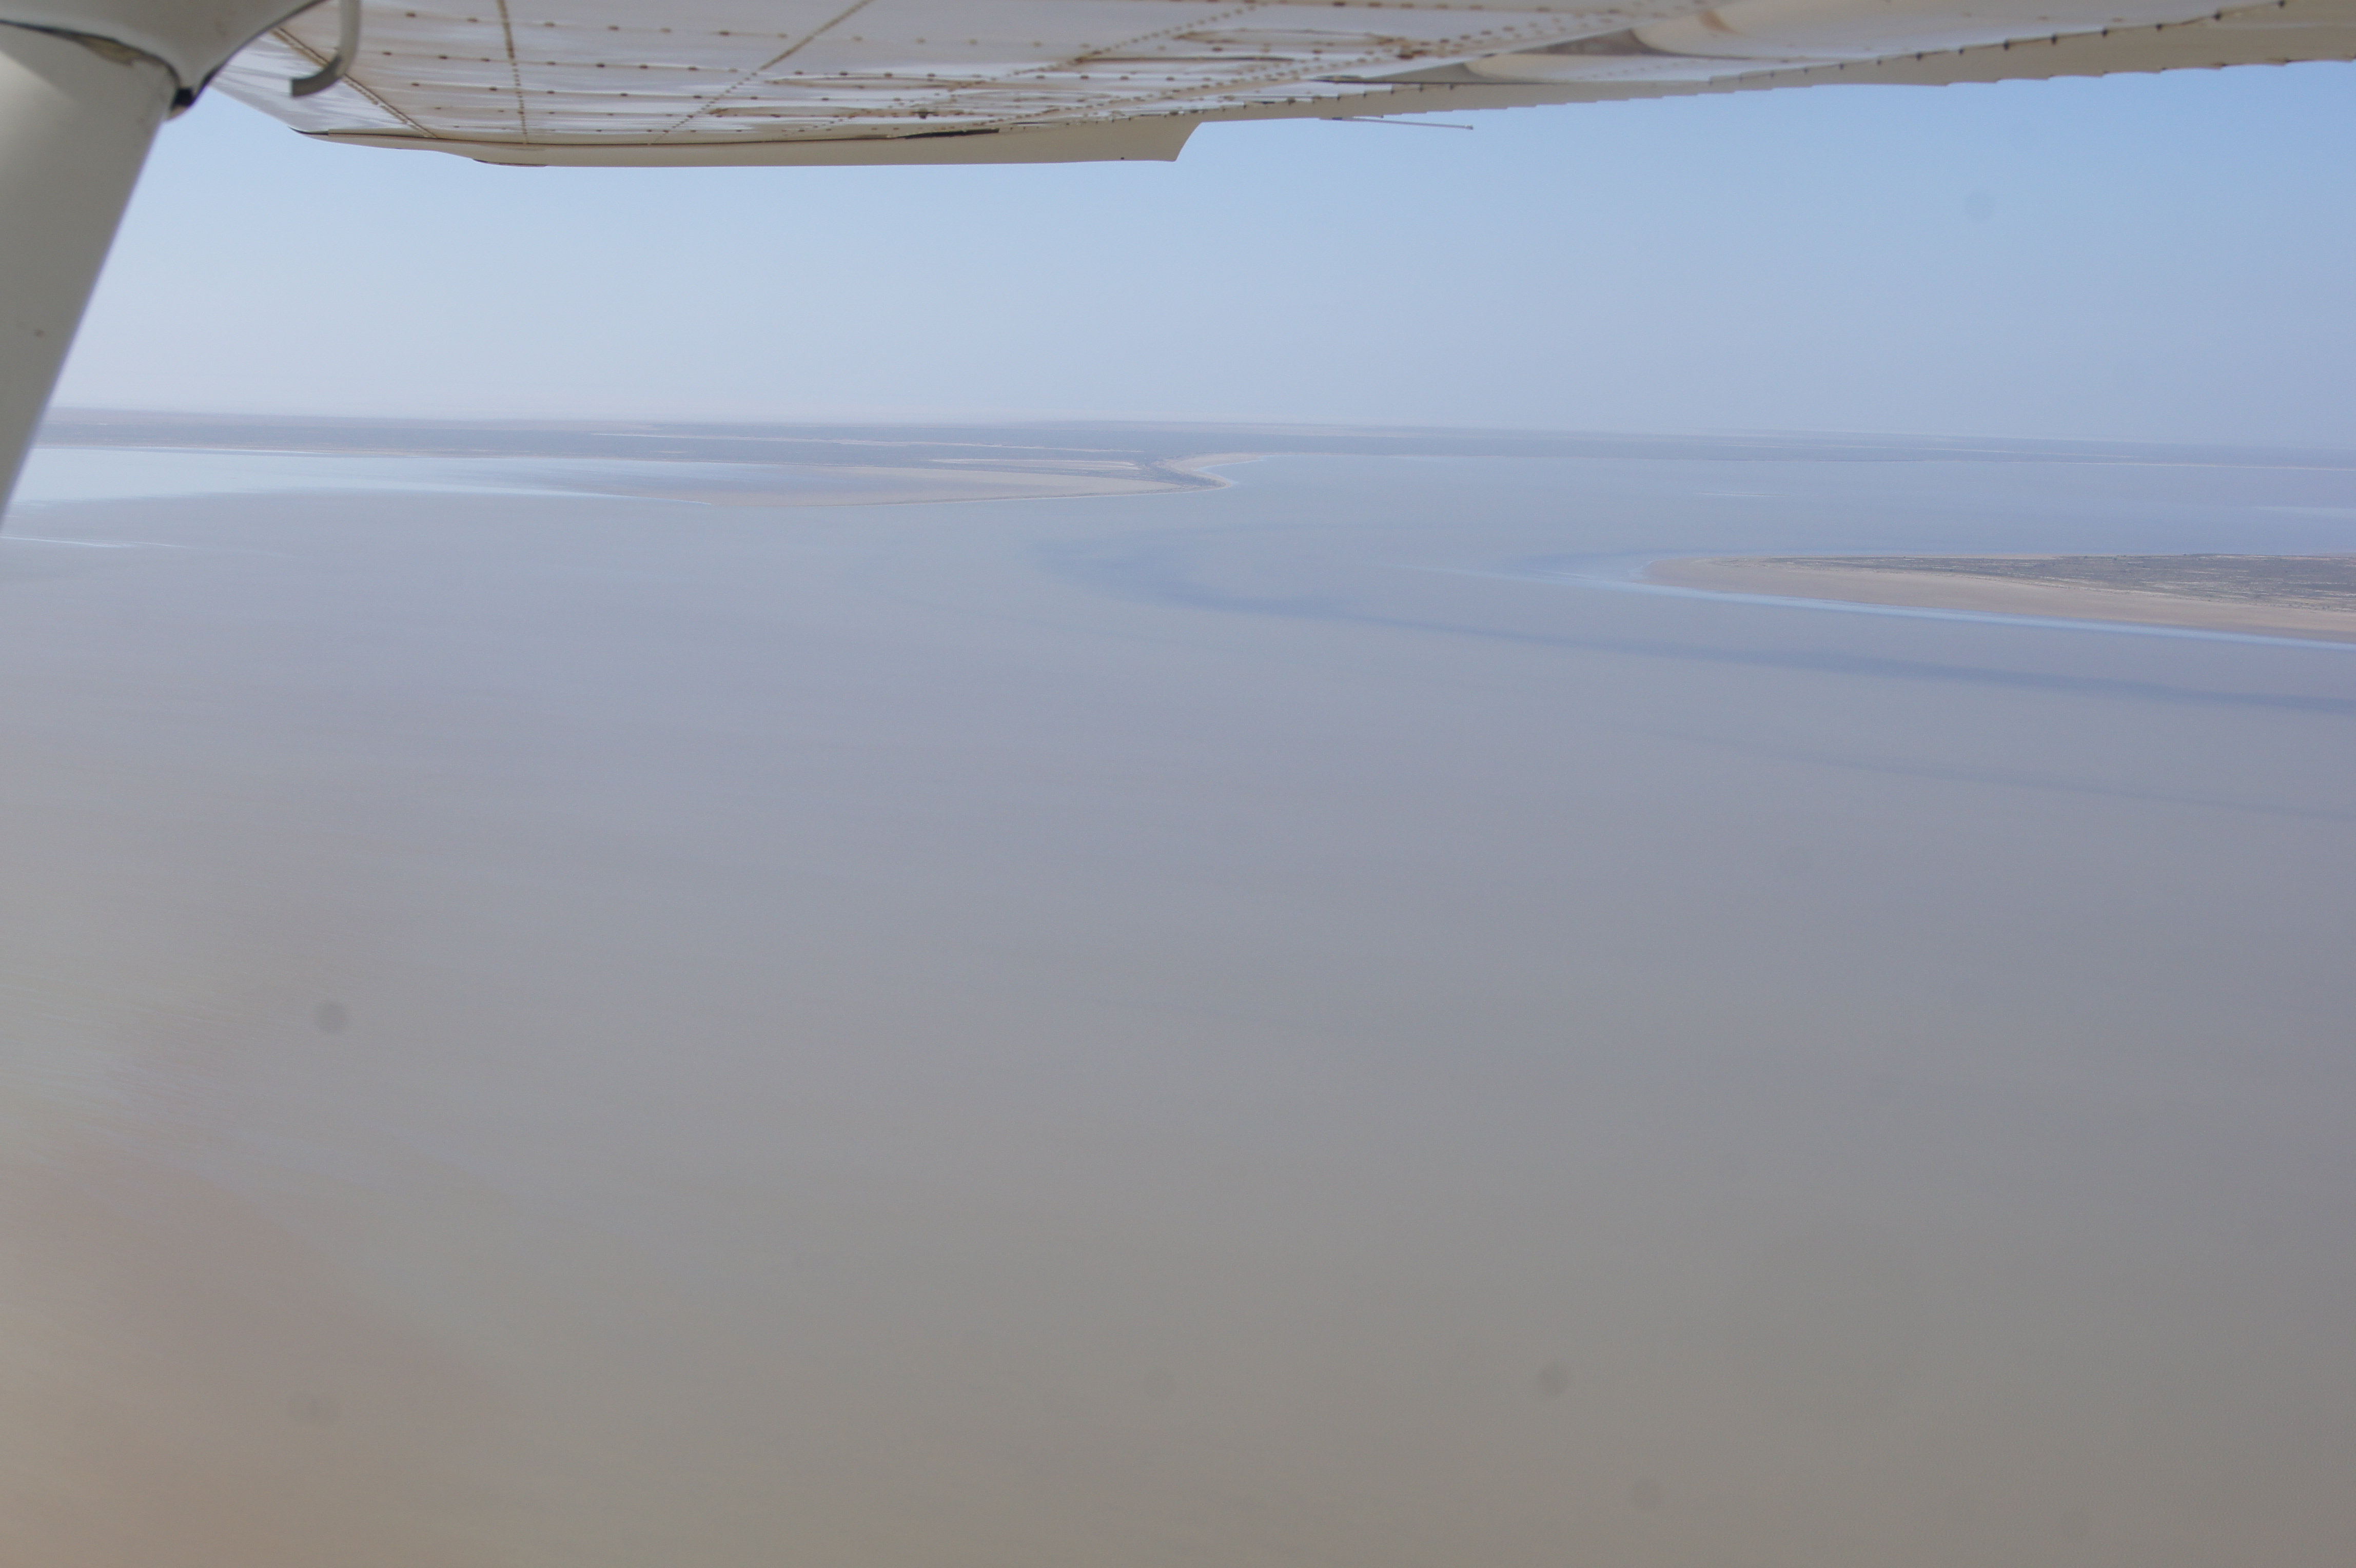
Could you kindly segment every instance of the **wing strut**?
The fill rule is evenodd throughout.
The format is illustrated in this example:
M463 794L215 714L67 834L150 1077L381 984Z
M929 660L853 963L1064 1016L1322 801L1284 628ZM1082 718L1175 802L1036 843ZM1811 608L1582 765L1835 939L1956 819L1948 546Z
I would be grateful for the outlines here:
M5 500L53 387L155 132L172 104L179 83L171 69L153 56L103 38L0 23L0 506Z

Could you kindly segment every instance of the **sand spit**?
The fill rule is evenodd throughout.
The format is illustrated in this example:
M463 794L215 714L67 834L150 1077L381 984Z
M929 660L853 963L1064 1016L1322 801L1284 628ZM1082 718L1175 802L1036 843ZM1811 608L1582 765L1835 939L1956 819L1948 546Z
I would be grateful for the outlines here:
M1690 559L1657 562L1645 574L1652 583L1710 591L2084 620L2096 620L2356 642L2356 556L2143 555L1771 557Z
M1258 454L1215 453L1178 458L1056 459L1027 456L969 457L953 465L862 466L824 464L768 466L772 484L745 484L746 467L732 467L724 479L700 479L694 464L680 464L681 482L636 485L599 484L600 492L729 506L841 506L1081 498L1224 488L1232 482L1205 470L1216 466L1255 460Z
M1145 431L1013 426L957 429L545 425L484 423L441 424L171 415L65 415L54 418L42 435L46 446L187 452L498 460L527 466L531 482L581 493L734 507L825 507L1066 499L1222 489L1231 482L1203 469L1261 455L1202 434L1158 427Z

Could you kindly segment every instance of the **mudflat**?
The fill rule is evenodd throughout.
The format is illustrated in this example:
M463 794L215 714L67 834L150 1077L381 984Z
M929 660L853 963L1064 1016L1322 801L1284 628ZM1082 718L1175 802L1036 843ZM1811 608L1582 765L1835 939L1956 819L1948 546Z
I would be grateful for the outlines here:
M1712 591L2064 618L2124 622L2356 642L2356 555L2082 554L1977 556L1806 556L1687 559L1655 563L1645 574L1653 583Z

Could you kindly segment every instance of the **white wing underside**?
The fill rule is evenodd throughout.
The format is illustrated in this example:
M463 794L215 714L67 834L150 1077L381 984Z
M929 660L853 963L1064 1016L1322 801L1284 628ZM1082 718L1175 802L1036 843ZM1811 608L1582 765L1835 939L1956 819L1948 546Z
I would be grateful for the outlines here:
M313 11L249 47L220 73L217 86L310 134L337 140L439 150L517 164L920 163L1174 157L1194 126L1209 120L1384 115L1847 82L1932 84L2356 58L2356 0L2287 0L2222 9L2201 0L1733 0L1708 9L1686 1L1427 0L471 0L435 10L370 0L359 59L343 83L306 100L289 96L287 81L315 70L335 48L334 7Z

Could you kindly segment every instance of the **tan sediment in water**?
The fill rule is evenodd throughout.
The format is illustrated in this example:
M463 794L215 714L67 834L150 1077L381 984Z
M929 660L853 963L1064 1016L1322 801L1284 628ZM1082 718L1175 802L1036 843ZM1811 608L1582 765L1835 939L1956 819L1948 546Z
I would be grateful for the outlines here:
M1775 557L1684 559L1655 563L1645 575L1653 583L1709 591L2071 619L2108 621L2327 640L2356 641L2356 557L2199 556Z
M2154 678L2129 695L2071 677L2092 639L2045 639L2053 684L1826 675L1800 616L1782 663L1647 654L1693 607L1391 566L1559 552L1583 492L1533 468L1383 466L1337 488L1322 535L1286 483L1152 504L762 511L555 498L262 495L59 509L0 551L0 1564L35 1568L2309 1568L2356 1539L2349 1176L2347 710L2334 658L2233 649L2250 700L2168 700L2185 646L2116 638L2090 651Z

